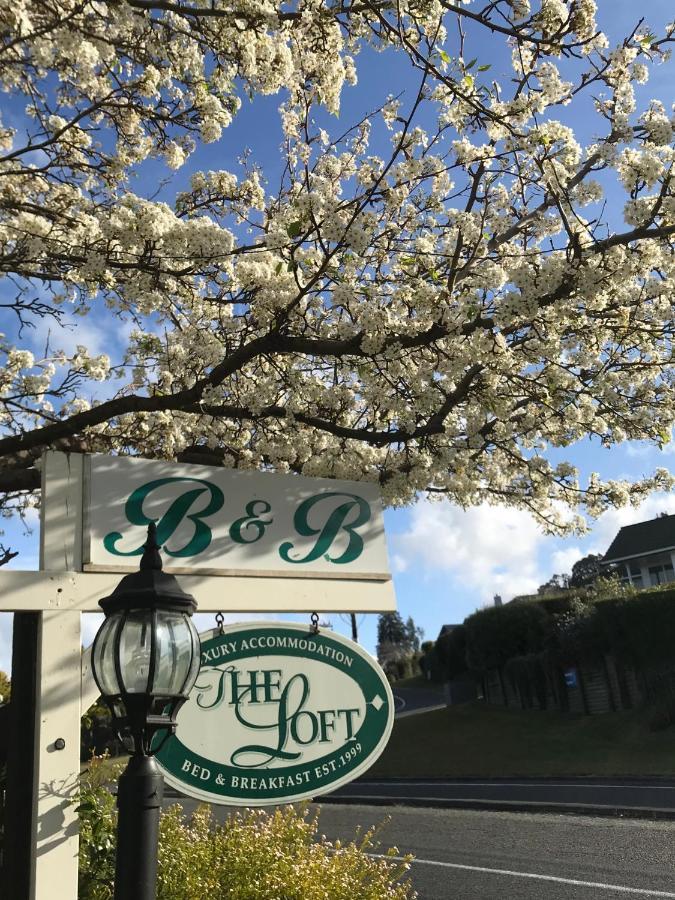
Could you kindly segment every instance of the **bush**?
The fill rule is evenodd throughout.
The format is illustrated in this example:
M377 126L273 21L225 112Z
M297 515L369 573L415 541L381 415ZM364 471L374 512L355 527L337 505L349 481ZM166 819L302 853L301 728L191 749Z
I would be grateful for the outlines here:
M464 621L466 641L466 658L469 669L476 672L484 672L493 668L500 668L511 658L541 651L548 643L553 633L553 620L540 603L513 602L505 606L489 608L475 612Z
M188 819L177 804L166 811L161 819L157 900L285 900L414 900L416 895L408 881L401 881L409 867L411 856L401 861L393 859L398 853L395 847L377 857L376 829L367 830L350 843L330 842L318 834L318 815L310 815L307 806L278 808L272 812L253 810L231 815L224 825L215 824L209 807L202 806ZM104 785L97 766L93 763L83 784L79 808L81 827L79 900L111 900L114 866L115 801Z
M439 674L439 680L449 681L467 672L466 648L466 629L464 625L458 625L454 628L438 637L435 647L436 669Z

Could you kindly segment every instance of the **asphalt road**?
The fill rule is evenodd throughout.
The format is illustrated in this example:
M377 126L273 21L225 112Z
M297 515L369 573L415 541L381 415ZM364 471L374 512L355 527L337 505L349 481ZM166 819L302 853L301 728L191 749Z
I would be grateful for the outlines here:
M371 802L392 802L403 801L408 804L492 808L546 809L553 806L571 811L630 811L647 816L658 814L675 816L675 784L661 781L622 781L615 783L603 779L517 780L473 780L361 780L352 782L330 796L344 800Z
M398 688L394 686L392 690L395 704L395 713L397 717L445 707L446 702L443 694L435 690L424 688Z
M320 830L330 839L349 840L357 826L370 826L390 817L380 833L381 847L397 846L401 853L410 852L417 858L409 870L420 900L608 900L675 897L675 822L630 820L561 815L394 807L387 811L379 807L350 805L321 805ZM227 816L227 807L216 807L217 817ZM186 811L194 805L193 801L184 800Z

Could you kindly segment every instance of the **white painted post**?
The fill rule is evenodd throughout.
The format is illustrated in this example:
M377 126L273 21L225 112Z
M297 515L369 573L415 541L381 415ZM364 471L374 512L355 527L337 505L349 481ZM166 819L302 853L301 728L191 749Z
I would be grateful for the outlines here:
M80 611L52 610L42 612L38 656L38 697L36 713L34 853L32 900L76 900L78 885L78 824L74 801L78 787L80 752L81 683L79 675L81 652ZM52 571L81 571L83 488L83 456L48 452L43 458L43 470L40 551L40 568ZM56 741L65 743L62 749L57 749Z
M648 565L642 564L644 563L639 563L641 572L642 587L647 588L651 586L651 580Z

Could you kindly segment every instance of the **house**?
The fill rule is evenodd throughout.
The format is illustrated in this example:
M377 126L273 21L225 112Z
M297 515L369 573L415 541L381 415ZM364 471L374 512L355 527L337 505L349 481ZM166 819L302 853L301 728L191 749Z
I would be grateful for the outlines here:
M675 581L675 515L661 514L654 519L622 527L607 551L603 559L603 565L612 567L617 573L622 584L640 588L644 588Z

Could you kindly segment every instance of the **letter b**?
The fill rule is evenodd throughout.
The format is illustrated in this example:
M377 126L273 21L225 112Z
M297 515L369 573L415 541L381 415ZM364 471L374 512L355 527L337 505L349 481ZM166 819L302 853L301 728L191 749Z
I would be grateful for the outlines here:
M221 509L224 503L224 495L216 485L203 480L185 477L169 477L149 482L136 489L129 497L125 505L125 514L130 523L144 527L158 520L148 517L143 511L143 504L149 494L167 484L179 482L197 483L200 487L191 489L175 498L159 521L157 527L157 541L167 555L175 557L186 557L198 555L209 546L212 536L211 528L202 520ZM194 529L191 539L179 550L172 550L164 546L174 533L185 517L193 523ZM131 551L120 550L116 546L123 536L120 532L111 532L104 537L104 547L109 553L119 556L135 556L143 553L143 545ZM209 497L207 504L200 511L188 512L200 496L207 492Z

